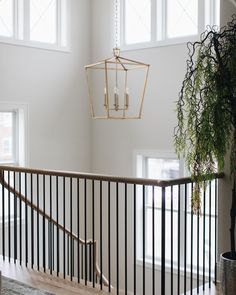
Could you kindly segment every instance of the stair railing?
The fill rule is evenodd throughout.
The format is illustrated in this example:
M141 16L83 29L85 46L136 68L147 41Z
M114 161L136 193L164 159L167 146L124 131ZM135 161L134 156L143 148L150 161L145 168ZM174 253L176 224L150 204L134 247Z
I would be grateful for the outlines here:
M223 177L223 173L216 175L214 180L205 182L202 198L202 212L196 215L192 212L190 204L194 184L191 178L185 178L169 180L158 180L117 177L103 175L69 172L41 170L16 167L0 166L0 217L2 225L0 249L3 259L8 259L34 269L40 270L87 285L111 292L113 286L117 294L142 294L179 295L197 287L198 291L209 283L210 288L213 277L217 281L217 219L218 179Z

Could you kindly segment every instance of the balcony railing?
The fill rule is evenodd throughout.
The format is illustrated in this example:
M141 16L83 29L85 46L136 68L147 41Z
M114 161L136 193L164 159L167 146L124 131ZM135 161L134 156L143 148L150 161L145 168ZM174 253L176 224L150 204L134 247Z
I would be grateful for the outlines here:
M118 294L142 294L179 295L195 288L198 290L206 288L206 282L211 287L212 280L217 281L217 218L218 180L224 175L216 175L214 180L205 182L202 194L202 212L196 215L191 210L191 198L194 184L190 178L175 179L166 181L145 179L116 177L101 175L29 169L24 168L0 166L0 205L1 239L0 252L4 259L13 259L15 263L81 283L95 287L99 285L101 290Z

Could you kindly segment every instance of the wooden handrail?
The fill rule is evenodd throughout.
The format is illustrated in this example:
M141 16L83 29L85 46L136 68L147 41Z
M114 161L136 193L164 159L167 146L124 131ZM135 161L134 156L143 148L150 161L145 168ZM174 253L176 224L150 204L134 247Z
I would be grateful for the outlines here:
M83 179L112 182L119 183L123 183L141 185L145 185L161 187L166 187L176 185L192 183L193 181L191 177L187 177L174 179L164 180L151 179L139 178L132 178L128 177L112 176L100 174L84 173L65 171L50 170L38 169L34 169L15 166L7 166L1 165L0 170L34 174L42 175L63 177ZM224 177L224 172L220 173L215 173L213 178L219 179Z
M94 243L92 239L86 240L86 241L80 238L75 234L64 227L59 223L52 218L42 210L35 205L30 202L23 194L21 194L14 188L8 183L6 182L4 178L4 174L2 168L0 168L0 184L4 187L11 193L15 195L18 199L34 210L40 215L46 219L51 223L71 237L71 238L79 243L84 245L88 245L90 244L94 246L94 259L95 263L94 270L97 276L101 278L102 276L102 281L104 285L104 286L108 287L109 286L109 282L105 276L102 274L101 276L101 271L99 266L97 256L98 258L98 251L97 242L95 239ZM15 171L17 170L12 170ZM20 172L22 171L17 171Z

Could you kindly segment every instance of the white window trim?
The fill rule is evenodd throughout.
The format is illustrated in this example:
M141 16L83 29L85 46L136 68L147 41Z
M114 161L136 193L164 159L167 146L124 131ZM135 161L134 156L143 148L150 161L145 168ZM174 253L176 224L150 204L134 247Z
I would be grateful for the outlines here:
M19 22L18 7L17 9L18 4L18 0L14 0L13 5L13 36L11 37L0 36L0 43L4 44L11 45L41 49L56 51L67 53L71 52L71 0L67 0L67 9L66 16L67 22L66 24L67 46L61 46L60 41L61 41L60 36L62 35L61 28L61 20L59 16L62 12L59 12L60 6L60 0L59 1L57 12L57 27L56 25L57 31L56 33L57 37L57 43L55 44L45 43L43 42L31 41L29 37L29 16L30 18L29 11L29 0L25 0L24 10L23 25L23 39L20 38L19 33Z
M124 0L120 0L120 47L122 51L140 50L141 49L160 47L185 44L189 42L194 42L199 40L200 36L204 31L207 25L213 26L213 25L217 24L217 27L220 23L219 17L220 7L220 0L208 0L209 5L211 6L210 13L209 17L204 16L206 13L205 5L204 4L205 0L199 0L199 21L198 34L174 38L168 38L166 31L167 21L166 10L166 6L167 5L162 5L162 11L161 30L162 40L157 40L157 6L157 0L151 0L151 41L147 42L128 44L125 41L125 9ZM169 0L163 0L164 4ZM204 12L202 14L200 10Z
M0 165L6 165L11 164L22 166L27 166L28 164L28 107L29 109L28 104L24 103L16 103L0 102L0 111L5 112L15 112L16 114L15 127L15 131L17 130L15 139L17 143L13 143L16 149L15 153L16 157L14 163L0 163Z
M0 165L5 166L3 165L25 166L29 165L28 164L28 110L29 108L27 103L17 103L11 102L13 103L5 102L0 102L0 111L3 112L15 112L16 115L15 120L15 127L14 129L16 133L14 137L16 141L14 145L16 149L15 152L16 159L12 162L11 163L7 162L1 163L0 161ZM5 220L6 226L9 226L9 216L7 211L5 214ZM12 222L14 218L12 213L11 212L10 217L11 227L12 225L13 227ZM2 226L2 216L0 216L0 229ZM24 223L24 217L22 220L23 220ZM19 218L16 219L19 220Z
M143 178L143 175L146 175L146 168L144 164L142 163L146 162L146 158L152 158L173 159L177 159L176 153L172 151L154 150L136 150L133 154L134 172L134 176L136 177ZM141 214L142 210L142 203L141 201L139 202L141 199L141 191L137 190L137 204L136 202L137 217L136 224L137 222L137 228L142 228L142 218L138 218L140 212ZM137 233L137 245L139 245L137 248L137 263L142 263L143 258L142 247L142 235ZM181 158L180 163L180 176L181 178L184 174L184 162ZM160 264L160 260L155 260L156 264ZM146 260L150 259L145 255L145 260ZM145 209L146 210L147 206Z
M164 150L135 150L133 154L133 160L134 158L133 164L134 162L133 173L134 177L143 177L143 171L139 170L143 168L139 167L138 166L138 157L145 158L149 158L153 157L153 158L172 159L176 159L178 158L175 152L170 150L162 151ZM183 159L180 159L180 175L182 176L186 175L186 171Z
M142 177L147 173L145 165L139 163L145 161L146 163L146 158L151 158L174 159L178 159L176 153L172 151L154 150L135 150L133 154L134 164L133 169L134 173L134 177ZM136 260L137 266L143 266L142 239L141 241L142 235L137 233L137 256ZM182 157L179 161L180 165L180 177L184 177L190 175L184 163L184 159ZM184 250L182 247L180 250L180 275L183 275L184 255ZM152 269L152 259L145 252L145 267ZM161 260L155 256L155 270L157 271L161 270ZM183 224L184 222L184 202L181 202L180 207L181 213L182 211L180 223ZM136 206L138 212L142 211L142 203L137 202ZM166 261L166 271L170 273L171 267L170 262ZM141 225L138 227L142 228L142 218L139 218L137 213L137 218L136 223ZM176 274L178 266L174 261L173 266L173 270ZM197 272L197 268L193 267L192 271L195 278ZM201 268L199 270L200 280L203 275L203 271ZM187 278L191 269L189 265L187 265ZM179 233L182 235L181 239L185 238L184 237L184 232ZM211 276L214 277L214 269L212 269ZM208 265L206 265L205 271L208 271ZM137 192L137 197L139 193L142 192ZM134 217L132 215L132 220Z

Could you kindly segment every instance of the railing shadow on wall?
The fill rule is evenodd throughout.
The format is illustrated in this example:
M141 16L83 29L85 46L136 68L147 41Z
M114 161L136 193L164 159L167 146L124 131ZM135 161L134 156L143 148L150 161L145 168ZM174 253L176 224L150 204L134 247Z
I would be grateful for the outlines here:
M199 290L211 285L212 280L217 281L217 219L218 179L223 177L223 174L216 174L214 180L205 182L202 194L202 211L195 215L191 209L191 198L194 184L190 178L167 180L157 180L134 178L113 177L104 175L86 174L70 172L40 170L6 166L0 166L0 217L2 222L0 253L4 260L8 259L32 269L39 270L80 283L118 294L142 294L179 295L195 288Z

